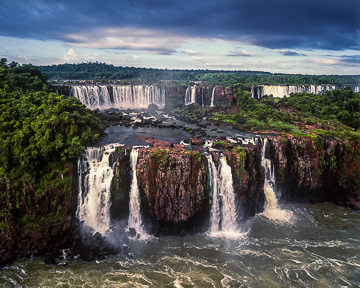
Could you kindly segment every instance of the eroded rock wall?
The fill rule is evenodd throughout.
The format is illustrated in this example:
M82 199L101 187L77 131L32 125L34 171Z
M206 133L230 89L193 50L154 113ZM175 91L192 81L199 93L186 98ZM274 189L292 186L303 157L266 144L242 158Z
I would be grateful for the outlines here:
M286 202L314 202L331 201L337 204L358 209L360 208L360 147L359 143L332 140L320 138L287 138L277 137L272 140L272 148L271 152L275 163L276 171L277 185L281 193L281 199Z
M200 229L205 225L208 217L209 205L209 191L207 175L208 175L206 159L199 151L190 151L183 148L174 148L170 147L158 148L156 147L151 149L140 149L139 154L137 168L137 173L139 188L143 196L145 203L144 214L151 218L154 226L155 233L174 233Z

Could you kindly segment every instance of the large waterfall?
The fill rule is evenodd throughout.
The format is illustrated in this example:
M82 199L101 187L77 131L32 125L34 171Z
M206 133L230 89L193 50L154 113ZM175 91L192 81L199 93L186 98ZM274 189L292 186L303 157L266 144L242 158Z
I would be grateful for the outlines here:
M185 94L185 105L189 105L195 103L196 103L196 85L188 87L187 88Z
M138 148L133 148L130 155L131 164L132 172L132 178L130 194L129 210L128 227L134 229L140 240L143 240L149 238L149 236L144 229L143 224L140 207L140 198L137 178L136 171L136 167L138 156Z
M77 85L72 87L72 92L73 96L80 100L84 105L90 109L96 109L103 110L111 108L122 109L139 109L148 108L149 104L154 104L161 108L165 108L165 88L157 86L133 85Z
M109 212L110 204L110 193L111 183L113 176L113 169L110 165L109 160L110 154L115 151L116 145L114 144L110 144L103 147L91 147L87 148L84 154L78 159L79 185L79 194L77 214L80 221L83 221L84 225L93 228L95 232L103 234L108 230L110 222L110 216Z
M206 155L207 160L208 160L209 176L211 184L212 194L212 203L210 219L210 235L212 236L219 237L236 238L244 235L239 230L237 222L236 206L231 167L228 164L225 156L221 154L219 161L219 167L217 169L211 155Z
M216 91L216 87L214 86L212 90L211 101L210 107L214 107L214 100Z
M271 159L266 158L266 150L268 142L268 138L265 138L262 143L261 152L261 165L265 168L264 191L265 196L266 200L265 207L263 215L272 220L279 222L287 222L291 221L292 215L291 211L281 209L278 205L278 200L275 191L276 180L275 178L274 167L272 163Z

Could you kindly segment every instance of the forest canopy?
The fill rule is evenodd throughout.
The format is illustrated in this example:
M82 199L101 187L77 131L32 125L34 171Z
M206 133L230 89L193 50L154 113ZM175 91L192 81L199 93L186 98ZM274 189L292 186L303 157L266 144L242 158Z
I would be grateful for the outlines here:
M50 166L61 166L76 159L86 146L94 142L102 132L100 121L91 111L86 109L76 98L57 94L52 92L46 82L48 77L32 65L19 65L14 62L9 63L3 58L0 63L0 177L4 176L10 179L30 178L41 175Z
M39 69L50 77L50 80L84 80L105 81L114 80L135 83L149 84L161 81L201 81L208 84L230 86L237 83L248 84L279 85L279 84L288 85L304 85L315 84L313 85L328 84L340 85L349 84L351 85L360 83L360 75L313 75L272 73L259 71L235 71L213 70L173 70L163 69L141 68L117 66L96 62L95 63L89 62L90 63L70 64L64 64L45 66L38 66Z

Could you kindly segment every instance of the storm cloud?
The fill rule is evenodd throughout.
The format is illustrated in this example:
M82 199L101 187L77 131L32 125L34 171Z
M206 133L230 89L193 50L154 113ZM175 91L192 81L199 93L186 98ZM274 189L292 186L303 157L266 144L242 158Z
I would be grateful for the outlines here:
M41 0L3 0L0 12L0 36L47 40L58 40L85 46L96 38L102 39L102 31L116 31L112 34L108 32L108 36L112 39L116 38L121 39L123 34L115 32L130 29L138 29L142 31L153 31L155 38L159 35L170 35L185 39L189 37L212 38L235 41L246 43L272 49L325 49L334 50L359 49L359 25L360 5L358 0L329 1L325 0L275 0L271 1L253 0L219 0L195 1L183 0L179 1L157 0L126 0L122 1L112 0L95 1L91 0L55 0L51 1ZM130 45L129 40L125 43L113 41L115 45L104 45L104 48L135 49L153 50L159 53L172 53L174 48L152 46L151 41L142 43L138 46ZM79 39L76 35L88 35L87 40L83 37ZM147 39L152 37L150 32Z

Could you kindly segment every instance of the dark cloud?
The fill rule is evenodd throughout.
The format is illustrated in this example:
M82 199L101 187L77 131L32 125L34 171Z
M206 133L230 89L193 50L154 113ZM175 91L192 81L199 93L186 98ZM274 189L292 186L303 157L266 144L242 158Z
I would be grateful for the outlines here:
M345 56L345 55L340 57L340 61L347 63L356 64L360 63L360 55Z
M212 0L202 1L176 0L172 1L168 0L105 0L101 1L89 0L30 0L2 0L0 12L0 36L41 39L54 39L64 41L69 41L67 34L79 34L93 29L106 28L129 28L154 29L182 37L213 37L228 40L245 40L253 44L268 48L285 49L328 49L332 50L359 49L360 2L356 0L331 1L327 0L274 0L270 1L256 0Z
M299 53L292 51L280 51L279 53L284 56L305 56L305 54Z

